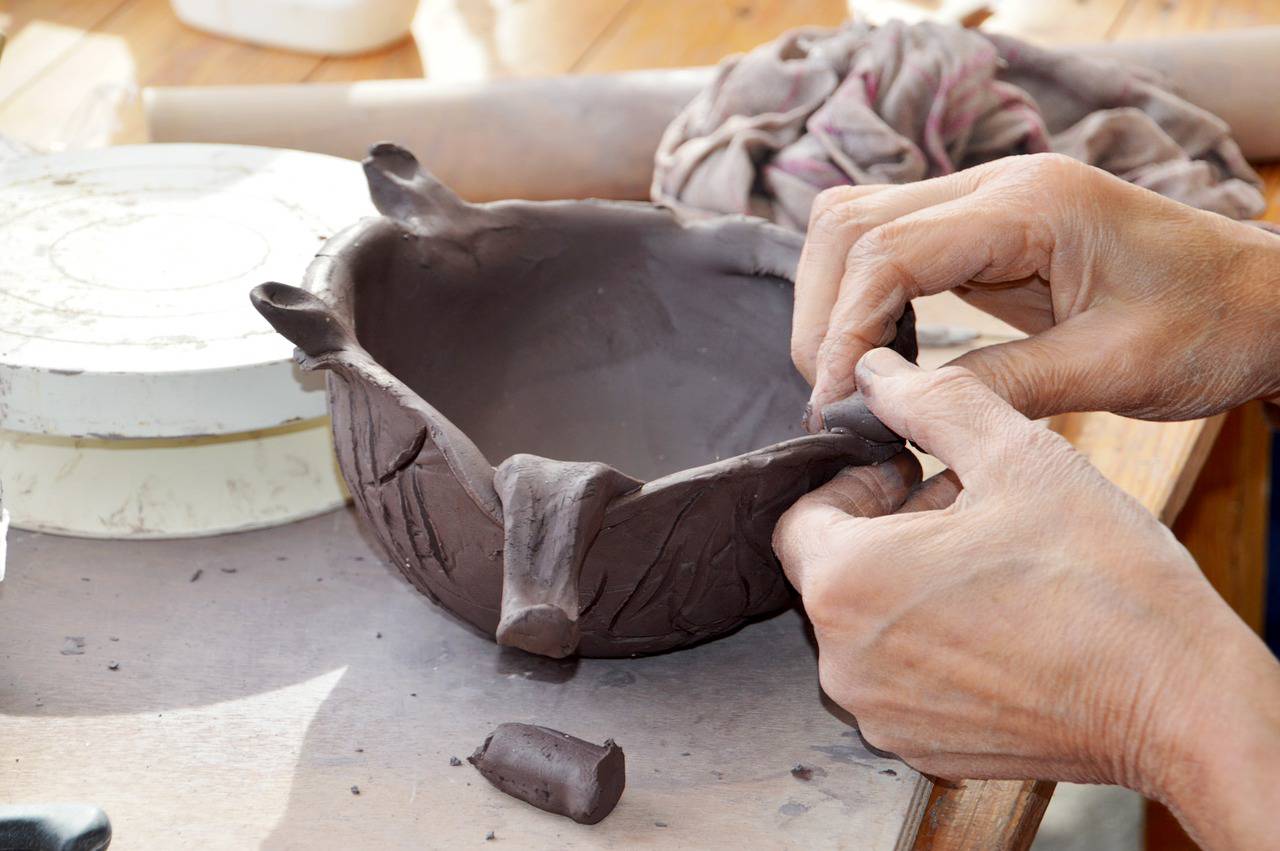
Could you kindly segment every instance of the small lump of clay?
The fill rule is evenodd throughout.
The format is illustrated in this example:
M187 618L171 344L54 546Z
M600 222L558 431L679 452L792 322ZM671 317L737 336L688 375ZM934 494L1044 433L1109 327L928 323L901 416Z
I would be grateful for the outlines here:
M861 392L855 392L850 396L827 405L818 412L821 430L837 433L853 433L872 443L897 443L903 439L887 427L873 414L867 406ZM913 364L917 361L919 348L916 331L915 313L909 301L897 321L894 338L888 345Z
M551 813L566 816L581 824L596 824L611 813L621 796L625 785L625 760L623 751L612 739L597 745L549 728L519 723L505 723L500 725L467 760L490 782L501 791Z
M852 433L874 443L889 443L900 441L900 437L885 426L867 407L861 392L856 392L851 396L826 405L820 412L822 430L838 433Z

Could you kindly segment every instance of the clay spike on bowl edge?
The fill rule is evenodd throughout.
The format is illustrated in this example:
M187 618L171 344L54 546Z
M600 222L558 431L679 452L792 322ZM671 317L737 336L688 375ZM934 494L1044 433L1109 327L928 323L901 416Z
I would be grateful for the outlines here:
M371 147L362 164L375 207L385 216L412 224L419 228L426 226L431 219L439 217L457 217L467 215L474 208L432 175L421 168L413 153L391 142L379 142Z
M251 302L257 311L282 335L292 342L309 358L318 358L356 345L354 336L344 321L334 313L324 301L303 289L276 282L268 282L257 286L250 293Z

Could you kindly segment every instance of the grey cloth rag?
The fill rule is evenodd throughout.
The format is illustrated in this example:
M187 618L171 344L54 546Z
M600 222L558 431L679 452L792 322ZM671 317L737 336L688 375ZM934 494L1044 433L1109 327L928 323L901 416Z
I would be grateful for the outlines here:
M828 187L853 184L900 184L938 176L1007 155L1055 151L1106 170L1128 181L1190 205L1238 219L1259 215L1265 208L1260 179L1245 160L1224 121L1163 89L1152 71L1042 48L1012 38L928 22L912 25L894 22L878 27L856 21L836 29L804 28L721 63L713 80L668 127L657 150L652 199L686 213L749 213L804 231L815 194Z

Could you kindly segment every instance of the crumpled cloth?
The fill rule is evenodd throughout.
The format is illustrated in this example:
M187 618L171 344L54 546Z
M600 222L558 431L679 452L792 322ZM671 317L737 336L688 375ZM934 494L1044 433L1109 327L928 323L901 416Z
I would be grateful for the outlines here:
M712 83L695 97L665 131L656 155L652 200L686 213L751 213L803 232L816 194L824 188L850 184L900 184L943 175L1006 155L1052 151L1073 157L1176 200L1237 219L1257 216L1266 208L1259 177L1247 164L1224 121L1161 88L1152 71L1041 48L1013 38L933 23L871 25L857 21L836 29L803 28L720 64Z

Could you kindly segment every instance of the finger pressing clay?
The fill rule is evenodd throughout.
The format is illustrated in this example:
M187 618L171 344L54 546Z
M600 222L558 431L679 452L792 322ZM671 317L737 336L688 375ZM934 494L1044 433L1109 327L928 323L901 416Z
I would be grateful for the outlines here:
M610 814L620 798L625 785L625 760L623 750L611 739L600 746L549 728L518 723L505 723L500 725L467 760L490 782L501 791L551 813L566 816L581 824L596 824Z
M901 442L902 438L887 427L868 409L861 392L855 392L850 396L824 406L818 413L820 430L836 433L851 433L874 443L888 443ZM888 345L913 364L917 361L919 350L914 308L909 301L896 323L894 339Z
M850 396L823 407L820 412L821 429L835 433L852 433L871 441L881 443L901 442L902 438L885 426L867 407L861 392L856 392Z

